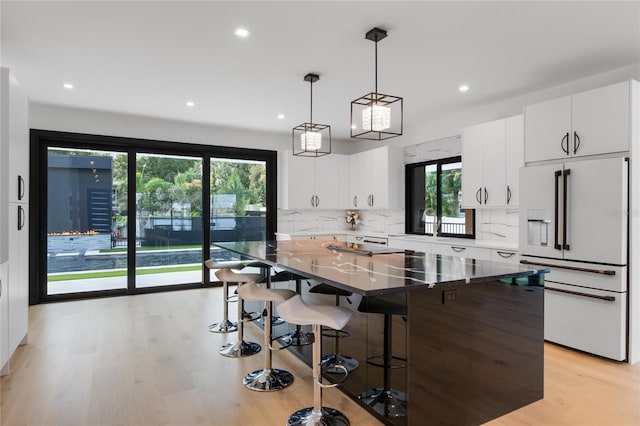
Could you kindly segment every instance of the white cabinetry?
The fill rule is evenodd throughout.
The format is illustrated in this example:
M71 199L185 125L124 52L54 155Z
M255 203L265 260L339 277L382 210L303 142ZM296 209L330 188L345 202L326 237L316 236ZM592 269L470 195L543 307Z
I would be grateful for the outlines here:
M8 69L0 67L0 131L0 179L1 191L0 240L2 245L0 260L2 264L2 291L0 295L0 357L2 374L8 373L8 362L19 344L26 342L28 327L28 254L29 250L28 225L29 124L28 119L28 98Z
M468 127L463 130L462 149L462 202L464 207L474 208L485 207L517 207L518 177L517 169L522 165L522 116L516 116Z
M629 150L630 129L631 81L626 81L600 88L528 106L525 109L525 161L530 162L625 151Z
M316 158L293 156L290 152L286 152L285 165L286 170L285 189L286 195L285 208L294 209L342 209L347 207L347 191L349 178L348 171L348 160L345 155L333 154Z
M403 207L403 201L402 180L404 176L403 164L401 158L401 152L399 148L391 148L387 146L351 155L349 159L349 202L348 207L352 209L376 209L399 208Z
M491 250L487 248L453 244L433 243L431 246L431 252L435 254L439 254L469 258L483 260L491 260Z

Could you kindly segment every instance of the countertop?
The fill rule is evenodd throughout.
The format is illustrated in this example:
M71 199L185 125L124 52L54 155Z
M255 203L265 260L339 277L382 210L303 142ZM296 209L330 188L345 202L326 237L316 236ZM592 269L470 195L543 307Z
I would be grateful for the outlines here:
M219 247L280 268L345 289L364 296L401 292L417 289L430 289L442 284L471 284L478 282L535 275L547 271L532 265L527 267L474 259L401 250L391 253L366 255L368 251L390 250L376 245L355 245L362 252L348 252L354 245L343 242L312 240L286 240L284 241L250 241L214 243Z

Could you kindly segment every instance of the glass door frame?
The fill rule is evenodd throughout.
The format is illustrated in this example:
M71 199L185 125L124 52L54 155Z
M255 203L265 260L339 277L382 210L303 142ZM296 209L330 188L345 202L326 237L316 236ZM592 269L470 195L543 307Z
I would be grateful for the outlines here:
M120 152L128 154L128 175L127 200L128 212L135 214L136 208L135 184L136 154L181 155L202 158L202 185L203 191L202 216L203 220L202 251L202 258L206 260L210 258L210 226L203 226L210 217L210 185L210 161L217 158L264 161L266 165L266 231L267 239L274 239L277 228L277 151L163 141L31 129L31 152L30 177L33 184L30 189L31 206L30 211L30 281L29 304L67 300L136 294L193 288L198 288L211 285L209 269L203 266L202 281L198 283L179 284L159 287L135 288L135 247L128 246L127 255L127 288L55 295L47 294L47 179L47 155L49 147L83 150L82 149ZM127 226L127 241L135 241L135 227Z

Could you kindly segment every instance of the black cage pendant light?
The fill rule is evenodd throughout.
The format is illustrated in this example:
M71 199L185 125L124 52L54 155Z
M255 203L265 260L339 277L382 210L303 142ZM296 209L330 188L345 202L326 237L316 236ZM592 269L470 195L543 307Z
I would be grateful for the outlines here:
M379 41L388 36L386 31L376 27L366 33L365 38L375 42L375 92L369 93L351 102L351 138L374 140L383 140L402 135L403 129L403 99L400 97L378 93L378 75L377 52L377 45Z
M293 155L300 156L317 157L326 155L331 153L331 126L323 124L317 124L313 122L313 83L319 80L319 75L310 73L304 77L304 81L310 82L311 91L310 92L310 118L309 122L301 124L293 128L292 135L292 143Z

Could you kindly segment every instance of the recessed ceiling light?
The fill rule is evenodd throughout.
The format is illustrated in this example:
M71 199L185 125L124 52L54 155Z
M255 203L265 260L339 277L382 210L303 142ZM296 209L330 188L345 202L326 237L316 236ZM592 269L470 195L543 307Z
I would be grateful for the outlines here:
M73 84L69 83L65 83L64 82L63 87L66 89L70 90L74 88Z
M467 85L462 85L457 89L461 92L465 92L468 91L470 87Z
M250 35L250 31L244 28L237 28L234 32L234 34L238 37L242 38L246 38Z
M283 119L285 118L284 114L278 114L277 117L279 119Z
M187 101L186 104L186 106L190 107L194 107L195 105L196 104L192 101Z

